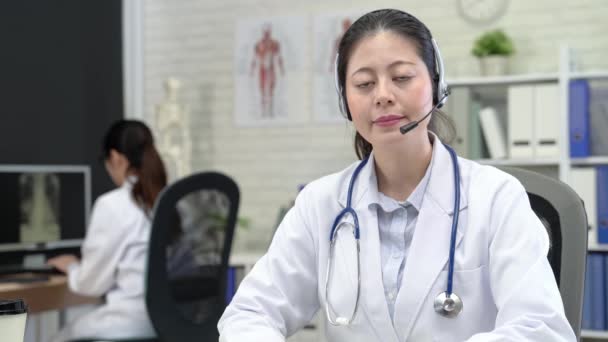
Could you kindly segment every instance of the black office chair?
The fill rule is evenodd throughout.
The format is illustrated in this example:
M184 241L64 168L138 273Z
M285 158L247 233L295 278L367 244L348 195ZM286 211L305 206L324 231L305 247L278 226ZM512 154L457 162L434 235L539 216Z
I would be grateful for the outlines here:
M580 339L584 284L588 237L587 219L583 203L579 196L566 184L560 181L541 174L526 170L509 167L501 167L502 170L512 175L522 183L528 194L532 208L547 229L551 243L548 258L555 276L563 300L566 316L578 339Z
M225 308L226 284L228 264L236 223L239 204L239 191L235 182L227 176L212 171L193 175L176 182L163 191L157 203L151 231L148 264L146 302L150 317L159 339L163 341L197 342L218 340L217 323Z
M183 342L218 341L217 323L225 308L226 284L228 264L236 223L240 197L237 185L230 177L214 172L205 172L192 175L177 181L165 188L159 196L155 207L150 239L146 280L146 304L151 321L158 337L151 339L101 340L115 342L169 342L178 341ZM72 342L92 342L100 339L87 339Z

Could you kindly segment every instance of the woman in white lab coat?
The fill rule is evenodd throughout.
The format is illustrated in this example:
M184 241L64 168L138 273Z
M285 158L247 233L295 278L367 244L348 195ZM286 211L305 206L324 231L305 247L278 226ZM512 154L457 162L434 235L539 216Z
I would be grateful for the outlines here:
M150 230L150 213L157 195L166 184L165 168L155 147L150 129L144 123L134 120L122 120L115 123L106 134L103 145L103 155L107 171L117 188L99 197L94 204L88 229L81 251L81 260L72 255L62 255L48 260L49 263L67 274L70 288L73 292L89 296L105 296L105 303L91 312L71 322L55 337L53 341L62 341L90 337L103 339L139 337L154 337L155 333L149 319L144 299L144 283L148 241Z
M242 283L219 323L220 340L228 342L257 341L282 341L306 325L321 308L327 341L403 342L409 341L575 341L575 336L565 316L562 302L547 256L549 241L544 227L531 209L525 190L516 179L494 168L459 158L460 180L456 185L451 155L438 136L445 115L437 109L449 93L443 84L443 73L438 49L425 25L409 14L396 10L380 10L366 14L355 22L343 36L337 58L336 82L345 113L356 128L355 148L360 159L367 159L353 186L351 207L357 212L360 229L360 272L357 271L357 254L352 229L338 229L327 293L326 285L330 247L330 231L338 214L347 205L349 184L359 161L338 173L321 178L306 186L281 224L266 255L262 257ZM437 295L446 290L456 186L460 189L459 218L455 240L453 291L462 301L462 309L456 317L440 316L434 305ZM328 300L331 320L341 325L330 324L326 314ZM360 279L360 299L356 306L358 275ZM345 324L356 308L353 322ZM352 214L341 220L353 222Z

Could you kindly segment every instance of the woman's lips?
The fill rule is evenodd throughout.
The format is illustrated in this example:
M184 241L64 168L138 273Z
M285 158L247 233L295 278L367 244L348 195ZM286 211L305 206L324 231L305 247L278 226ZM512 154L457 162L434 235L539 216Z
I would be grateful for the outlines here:
M396 115L386 115L380 117L373 121L373 123L379 126L383 127L387 127L395 125L399 123L399 121L405 118L404 116Z

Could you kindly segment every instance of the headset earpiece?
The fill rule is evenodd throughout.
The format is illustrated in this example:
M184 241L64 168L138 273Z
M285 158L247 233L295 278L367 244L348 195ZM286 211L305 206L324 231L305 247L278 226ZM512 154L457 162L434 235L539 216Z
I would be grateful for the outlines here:
M445 103L450 93L449 87L445 81L444 67L443 62L438 45L434 38L431 39L432 42L435 56L436 67L436 71L438 76L437 89L437 97L438 103L436 104L437 108L441 108Z

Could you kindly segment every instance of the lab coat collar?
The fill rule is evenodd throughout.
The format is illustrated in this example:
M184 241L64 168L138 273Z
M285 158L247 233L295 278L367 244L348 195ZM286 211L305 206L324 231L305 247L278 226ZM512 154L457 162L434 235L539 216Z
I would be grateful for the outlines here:
M135 185L138 180L138 176L132 174L127 176L126 177L122 185L124 187L131 188Z
M441 211L448 215L453 215L454 197L454 179L453 168L450 154L438 137L433 133L429 131L429 136L433 143L433 159L430 165L430 177L428 185L424 194L424 198L431 197L436 203ZM377 203L381 201L378 190L377 181L374 164L374 155L372 151L366 164L361 171L354 185L353 193L352 206L356 209L367 208L370 204ZM356 164L347 171L343 180L338 201L343 208L346 207L349 182L356 166ZM460 210L466 209L468 203L467 196L462 185L462 179L463 175L461 170L461 179Z

